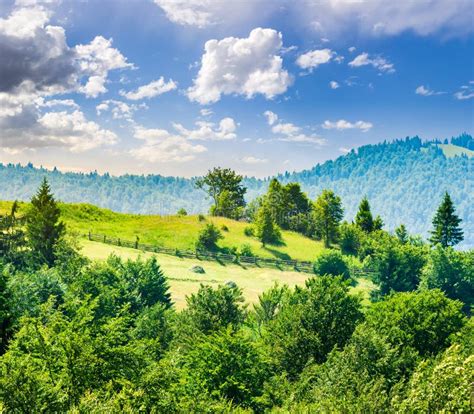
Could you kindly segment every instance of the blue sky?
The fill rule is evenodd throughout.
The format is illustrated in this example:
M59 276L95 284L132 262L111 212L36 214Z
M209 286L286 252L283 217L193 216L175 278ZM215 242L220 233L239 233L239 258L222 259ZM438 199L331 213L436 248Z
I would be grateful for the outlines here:
M474 130L474 43L473 2L460 0L370 1L331 0L318 2L279 0L251 0L232 2L209 0L60 1L52 0L21 0L0 2L0 162L27 162L65 170L122 173L154 173L189 176L198 175L215 165L229 166L247 175L265 176L287 170L299 170L338 156L361 145L416 135L426 139L447 137Z

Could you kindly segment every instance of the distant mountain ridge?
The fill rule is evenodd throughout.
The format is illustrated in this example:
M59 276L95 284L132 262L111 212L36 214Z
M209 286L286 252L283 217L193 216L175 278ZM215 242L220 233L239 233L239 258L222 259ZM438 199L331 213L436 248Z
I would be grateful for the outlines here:
M465 247L474 247L474 157L468 156L474 147L474 140L469 134L464 134L451 140L451 145L446 141L423 141L417 137L363 146L334 160L325 162L305 171L281 174L276 177L284 182L297 181L313 200L325 188L333 189L342 198L347 219L352 221L361 198L367 194L374 214L380 214L388 229L393 229L401 223L405 224L411 232L426 236L431 226L431 220L444 192L448 191L453 198L465 232ZM182 207L193 213L206 211L210 205L203 192L195 188L193 179L155 175L125 175L118 177L97 174L65 173L27 166L0 164L0 199L28 200L35 191L43 177L47 177L58 199L67 202L87 202L116 211L143 214L172 214ZM245 178L249 200L266 191L270 179ZM439 146L451 149L447 156Z

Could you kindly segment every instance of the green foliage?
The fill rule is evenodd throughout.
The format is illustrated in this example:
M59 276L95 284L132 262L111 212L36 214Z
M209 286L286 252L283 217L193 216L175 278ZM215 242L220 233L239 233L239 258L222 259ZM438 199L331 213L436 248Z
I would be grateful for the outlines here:
M216 289L206 285L201 285L198 292L187 297L187 307L183 314L188 324L195 328L200 332L207 335L220 329L230 326L236 329L243 323L246 314L242 292L238 287L233 287L225 285L221 285Z
M188 214L186 210L187 209L181 208L177 211L177 215L180 216L187 216Z
M64 223L60 221L60 211L53 196L49 184L45 178L36 194L31 200L31 206L27 214L26 232L28 244L32 251L33 258L37 264L46 264L50 266L54 264L55 258L55 249L58 243L65 233L65 227Z
M242 210L245 205L244 196L246 192L246 188L242 184L243 177L237 174L232 170L218 167L211 170L203 177L197 180L195 184L197 188L202 189L212 198L214 203L211 209L211 214L217 216L222 216L230 218L238 218L242 214Z
M366 316L366 323L389 341L394 346L414 349L420 356L434 355L448 346L450 336L462 328L466 321L461 311L462 303L448 298L439 290L429 290L425 291L394 294L385 300L372 306Z
M240 248L239 254L240 256L251 257L255 257L255 255L253 252L252 247L248 244L242 244Z
M221 230L227 232L229 232L229 229L227 225L223 224L221 227Z
M439 244L444 247L453 246L459 243L464 239L463 232L460 226L461 220L455 213L455 208L449 194L446 192L442 201L432 221L433 229L431 232L430 242L434 245Z
M409 240L409 236L405 225L403 224L400 225L400 226L395 229L395 234L399 241L403 244L407 243Z
M268 325L264 335L264 340L269 350L269 354L278 370L285 371L293 378L297 376L309 362L314 361L320 363L324 361L328 353L335 347L342 347L346 343L362 316L359 298L348 294L349 286L339 277L317 277L307 281L305 288L296 287L293 294L288 296L283 303L280 310Z
M449 298L461 300L464 304L465 311L469 311L474 304L474 250L464 252L456 251L451 248L443 248L439 245L430 252L427 264L423 270L422 287L430 289L441 289Z
M273 218L270 207L267 202L264 202L260 209L259 209L255 223L255 236L259 239L263 246L267 244L276 244L281 243L281 233Z
M24 264L24 256L22 252L26 246L26 241L24 231L17 217L19 206L18 201L13 202L9 215L4 216L0 216L0 254L1 260L7 263L11 263L16 266L20 266Z
M341 276L345 279L350 279L350 275L349 268L342 254L337 250L327 250L319 255L316 260L313 267L314 271L316 275L320 275Z
M314 211L313 213L316 231L316 235L324 241L326 247L329 247L333 243L337 242L339 235L339 226L342 219L344 210L343 209L341 200L339 196L336 196L334 192L330 190L323 190L322 194L316 199L314 206Z
M367 198L368 197L364 197L359 205L359 209L356 215L355 220L355 224L366 233L371 233L374 229L374 222L371 211L369 202Z
M357 255L359 251L360 246L363 236L360 229L357 225L351 224L344 222L339 229L339 246L342 252L347 255Z
M198 239L196 243L196 247L199 251L201 249L204 250L217 250L217 242L224 238L222 234L218 228L212 223L208 223L201 231L198 236Z
M383 296L393 291L398 292L411 291L417 289L421 279L421 273L426 261L425 248L410 244L403 244L399 242L397 238L388 235L379 231L373 233L373 236L367 240L370 258L369 262L375 273L373 279L379 286L379 294Z
M249 237L253 237L255 235L255 231L253 226L247 226L244 228L244 232L245 236Z

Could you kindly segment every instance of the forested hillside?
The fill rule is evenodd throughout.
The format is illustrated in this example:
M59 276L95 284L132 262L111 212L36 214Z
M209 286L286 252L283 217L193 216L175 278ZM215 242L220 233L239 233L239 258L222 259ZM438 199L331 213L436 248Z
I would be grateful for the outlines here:
M444 141L443 149L437 146L442 142L434 141L423 142L419 137L409 139L364 146L334 160L316 165L313 169L294 173L285 173L278 177L283 182L298 181L313 200L325 187L331 189L342 198L346 219L352 220L360 199L366 194L375 214L380 214L387 229L392 230L402 222L414 232L426 236L435 209L445 191L449 192L463 221L465 233L464 247L474 245L474 158L467 155L473 138L464 134L452 139L451 143L458 146L456 153L461 155L453 156L453 151L443 153L449 141ZM0 199L29 200L43 177L47 177L58 198L66 202L88 202L120 212L167 214L175 213L179 208L184 208L190 213L206 212L210 204L203 191L195 188L195 179L189 179L151 175L146 176L126 175L115 177L109 175L69 173L64 173L26 166L0 164ZM248 201L267 190L269 179L261 180L248 177L243 183L248 188L246 197Z

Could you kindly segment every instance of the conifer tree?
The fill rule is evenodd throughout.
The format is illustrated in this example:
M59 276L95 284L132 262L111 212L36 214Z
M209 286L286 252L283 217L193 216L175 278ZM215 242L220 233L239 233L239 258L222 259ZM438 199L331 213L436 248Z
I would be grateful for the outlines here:
M267 243L275 243L281 241L281 233L272 216L271 210L267 202L264 202L258 211L256 220L255 224L256 230L256 236L261 242L264 247Z
M368 201L367 197L364 197L359 205L359 209L355 218L356 225L360 227L364 231L368 233L374 231L374 222L370 207L369 201Z
M460 226L461 220L455 213L455 208L449 195L446 191L442 202L438 208L433 220L433 229L431 232L430 242L434 245L439 244L443 247L453 246L459 243L464 239L462 230Z
M54 198L51 192L50 187L45 177L36 194L31 200L31 206L27 214L26 230L27 240L32 252L33 258L40 264L53 265L55 260L55 248L58 242L65 233L65 227L64 223L60 221L60 211Z
M407 243L409 239L409 236L405 225L403 224L400 225L400 226L395 229L395 234L400 242L403 244Z
M344 211L340 197L330 190L323 190L322 194L315 201L313 214L316 231L316 235L323 239L326 247L330 247L331 243L338 241L340 223L343 217Z

